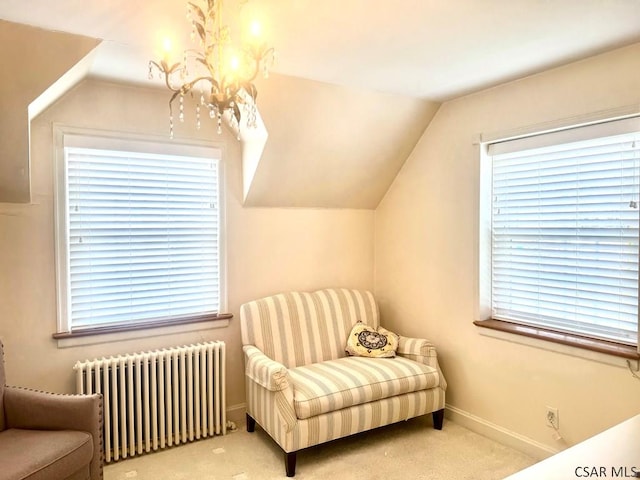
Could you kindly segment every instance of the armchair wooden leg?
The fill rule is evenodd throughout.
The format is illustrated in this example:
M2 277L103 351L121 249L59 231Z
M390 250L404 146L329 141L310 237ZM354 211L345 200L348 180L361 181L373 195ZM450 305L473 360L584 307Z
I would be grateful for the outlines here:
M289 477L294 477L295 475L296 461L296 452L288 452L290 453L285 452L285 462L286 476Z
M248 414L246 414L246 424L247 432L254 432L255 430L255 423L256 425L255 419L254 419Z
M444 414L445 409L441 409L432 413L433 421L434 428L438 430L442 430L443 426Z

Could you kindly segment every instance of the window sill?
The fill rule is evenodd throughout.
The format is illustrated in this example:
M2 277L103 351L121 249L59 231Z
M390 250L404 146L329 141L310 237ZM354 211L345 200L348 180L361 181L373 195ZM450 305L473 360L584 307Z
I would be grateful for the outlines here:
M517 324L500 320L488 319L473 322L476 326L498 333L497 335L490 334L489 336L506 339L512 339L517 336L533 339L533 342L522 341L518 342L533 346L538 346L542 343L546 344L544 348L562 353L567 353L597 361L601 361L602 354L629 360L640 360L640 356L636 347L603 340L593 339L547 329ZM604 363L612 363L619 364L620 362L605 361ZM509 334L506 338L499 333ZM575 354L578 351L586 352L583 354ZM562 347L571 347L569 349Z
M183 318L158 320L151 323L144 323L116 326L105 326L81 329L71 332L58 332L51 335L58 343L58 348L64 348L76 346L112 342L152 336L159 336L217 328L223 328L229 326L229 321L233 318L233 314L217 314Z

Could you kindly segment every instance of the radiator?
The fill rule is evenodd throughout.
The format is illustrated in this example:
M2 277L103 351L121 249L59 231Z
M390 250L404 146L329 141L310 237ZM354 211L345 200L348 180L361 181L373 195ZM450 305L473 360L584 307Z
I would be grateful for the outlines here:
M104 436L103 441L105 462L110 462L210 436L226 433L225 382L225 344L221 341L213 341L199 344L78 362L73 366L76 373L76 389L78 393L99 393L103 394Z

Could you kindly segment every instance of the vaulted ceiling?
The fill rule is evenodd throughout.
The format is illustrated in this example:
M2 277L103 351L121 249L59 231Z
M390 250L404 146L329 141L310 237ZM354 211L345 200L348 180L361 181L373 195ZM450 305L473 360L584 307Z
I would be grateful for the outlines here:
M269 137L246 194L247 205L374 208L435 113L440 102L588 56L640 41L640 1L634 0L396 0L389 2L366 0L250 0L237 15L239 0L226 0L226 8L232 27L254 9L262 19L267 37L278 53L273 79L261 83L259 106ZM95 52L89 69L91 75L156 87L147 78L147 60L156 57L163 37L170 35L179 46L188 36L189 27L185 18L186 0L58 0L1 0L0 19L82 36L103 40ZM0 77L0 82L10 82L10 77Z

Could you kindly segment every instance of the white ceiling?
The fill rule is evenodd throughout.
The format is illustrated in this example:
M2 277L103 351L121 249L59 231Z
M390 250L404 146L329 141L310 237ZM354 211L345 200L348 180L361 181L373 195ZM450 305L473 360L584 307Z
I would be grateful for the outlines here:
M640 41L640 0L390 0L253 0L245 7L260 10L269 41L277 50L277 62L274 71L282 74L352 87L441 101L540 71L601 52ZM100 49L95 68L98 74L145 82L147 60L155 57L162 38L170 32L184 38L190 27L185 18L186 0L0 0L0 19L107 40ZM227 0L227 10L233 11L239 0Z

